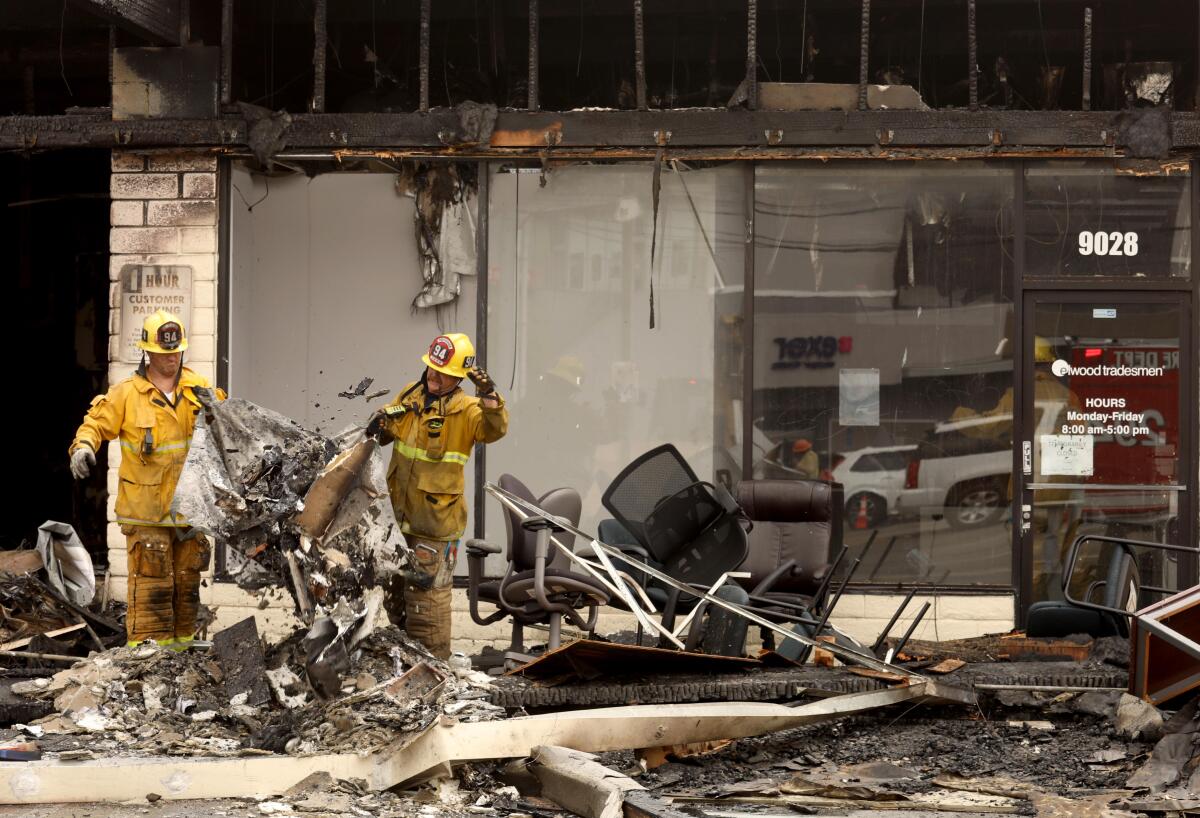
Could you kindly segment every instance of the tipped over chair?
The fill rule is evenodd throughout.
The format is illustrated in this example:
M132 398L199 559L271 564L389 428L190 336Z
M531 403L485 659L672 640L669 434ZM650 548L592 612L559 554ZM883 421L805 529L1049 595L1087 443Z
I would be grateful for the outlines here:
M466 542L469 574L469 602L471 618L479 625L488 625L507 617L512 617L512 638L505 660L509 663L524 663L534 658L525 652L524 631L526 626L543 624L549 627L548 650L560 647L562 619L591 635L594 631L600 606L607 604L609 597L607 590L589 575L572 570L571 560L549 542L552 536L568 548L573 544L573 535L565 532L556 517L577 527L581 512L581 500L578 492L570 488L556 488L537 498L517 477L505 473L498 481L501 488L538 506L552 516L524 519L504 506L507 545L504 551L508 564L502 579L484 580L484 563L488 554L499 554L500 545L477 538ZM495 605L497 610L485 616L479 612L480 601ZM586 618L579 612L587 608Z
M622 470L605 491L601 502L620 524L601 523L601 539L629 555L622 568L637 579L636 563L644 563L691 587L707 590L725 574L737 569L747 555L747 542L735 501L722 487L699 479L674 445L664 444L641 455ZM645 584L646 594L662 611L662 625L670 631L677 615L691 610L700 598L650 579ZM692 647L699 643L700 624L696 616L687 641ZM605 537L632 539L637 545L608 542Z

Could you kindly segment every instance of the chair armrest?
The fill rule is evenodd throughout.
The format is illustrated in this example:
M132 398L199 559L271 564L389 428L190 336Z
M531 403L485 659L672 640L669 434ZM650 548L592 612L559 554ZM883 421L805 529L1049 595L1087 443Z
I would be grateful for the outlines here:
M612 546L625 554L639 559L643 562L648 562L650 559L650 554L645 548L639 545L629 544L620 544Z
M752 596L766 593L783 577L789 577L794 575L796 564L795 560L788 560L776 568L759 582L751 592Z
M498 544L492 543L482 539L468 539L466 543L466 549L469 556L483 556L487 554L500 554L503 548Z

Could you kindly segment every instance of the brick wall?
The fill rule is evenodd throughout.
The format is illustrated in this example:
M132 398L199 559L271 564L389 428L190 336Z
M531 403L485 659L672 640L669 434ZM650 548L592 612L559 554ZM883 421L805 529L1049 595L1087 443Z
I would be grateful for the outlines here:
M187 265L193 269L192 317L186 329L190 346L185 355L185 365L212 380L216 375L217 157L202 153L113 151L111 160L110 265L109 384L117 383L130 375L135 365L120 361L119 273L123 266L129 263ZM127 567L124 538L114 520L120 447L108 445L108 544L114 596L125 598Z

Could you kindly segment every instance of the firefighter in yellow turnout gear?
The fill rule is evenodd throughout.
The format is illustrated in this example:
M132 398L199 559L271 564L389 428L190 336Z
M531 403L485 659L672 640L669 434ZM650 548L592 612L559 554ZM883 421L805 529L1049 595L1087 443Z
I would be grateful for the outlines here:
M437 337L421 359L427 368L422 378L403 389L393 401L373 415L366 431L393 449L388 478L391 500L412 555L404 574L403 592L404 628L439 658L449 657L451 636L451 585L459 544L467 523L467 501L464 495L464 470L475 443L492 443L505 436L509 416L491 378L475 364L475 349L466 334L453 333ZM469 397L459 388L462 378L469 377L477 388L477 397ZM399 606L394 597L387 608L394 612Z
M209 545L202 536L187 538L188 524L170 513L171 503L202 405L196 393L226 397L220 389L213 390L208 380L182 366L182 354L188 345L181 321L174 315L161 310L146 318L138 345L145 353L137 372L94 399L70 447L71 471L78 480L87 477L96 462L95 455L103 441L119 440L121 451L116 518L127 538L128 584L127 638L130 645L151 639L161 644L185 644L194 638L199 604L200 573L209 565Z

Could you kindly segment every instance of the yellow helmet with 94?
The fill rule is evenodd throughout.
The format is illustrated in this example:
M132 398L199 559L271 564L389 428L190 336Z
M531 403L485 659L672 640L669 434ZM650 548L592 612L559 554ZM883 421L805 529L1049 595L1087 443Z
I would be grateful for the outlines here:
M475 366L475 348L468 336L463 333L450 333L436 337L425 354L421 357L421 361L427 366L443 374L456 378L466 377L469 369Z
M160 309L144 320L141 338L137 343L138 348L148 352L163 354L180 353L189 347L182 323L178 317L164 310Z

